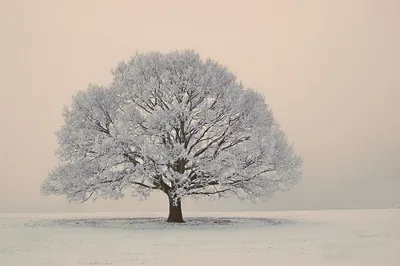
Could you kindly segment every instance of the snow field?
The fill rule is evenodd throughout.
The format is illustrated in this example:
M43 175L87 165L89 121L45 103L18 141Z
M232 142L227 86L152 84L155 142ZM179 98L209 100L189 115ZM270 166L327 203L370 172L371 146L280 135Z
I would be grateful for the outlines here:
M0 214L0 266L79 265L209 265L338 265L375 265L396 266L400 265L400 209L383 210L311 211L252 212L226 213L186 213L186 224L165 224L166 213L79 214Z

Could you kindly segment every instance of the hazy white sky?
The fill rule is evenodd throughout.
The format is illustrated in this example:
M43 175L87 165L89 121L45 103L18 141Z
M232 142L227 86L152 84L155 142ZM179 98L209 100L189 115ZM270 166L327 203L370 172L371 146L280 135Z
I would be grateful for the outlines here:
M78 1L35 0L29 1L0 0L0 122L0 212L81 211L162 211L167 209L167 201L163 194L156 194L143 203L129 197L121 201L100 201L81 205L69 204L62 198L40 196L39 187L46 174L58 163L54 154L56 147L55 133L62 124L61 109L78 90L85 89L89 83L108 84L111 80L110 70L121 60L126 60L137 52L162 51L190 48L229 67L245 85L261 91L296 149L304 157L304 175L301 181L291 192L279 194L267 202L254 204L228 200L211 203L184 201L184 211L209 210L350 208L400 207L400 108L398 104L400 97L400 0L292 0L236 1L232 0L172 1Z

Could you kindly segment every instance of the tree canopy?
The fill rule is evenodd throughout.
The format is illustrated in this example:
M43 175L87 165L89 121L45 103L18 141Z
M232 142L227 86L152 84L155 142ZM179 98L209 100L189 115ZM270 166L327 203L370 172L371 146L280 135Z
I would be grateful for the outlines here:
M271 196L274 192L290 188L301 177L301 159L294 151L261 94L251 89L246 89L227 68L210 59L202 60L197 52L186 50L164 54L155 52L135 55L127 62L120 62L112 72L114 80L107 86L90 85L87 90L78 92L73 98L72 104L63 109L64 124L57 134L59 145L58 151L59 165L49 173L41 188L43 194L61 195L72 201L84 202L90 198L121 198L127 193L144 199L154 190L164 191L170 200L170 221L182 220L180 207L181 199L187 196L199 197L205 195L214 197L234 195L242 199L251 199Z

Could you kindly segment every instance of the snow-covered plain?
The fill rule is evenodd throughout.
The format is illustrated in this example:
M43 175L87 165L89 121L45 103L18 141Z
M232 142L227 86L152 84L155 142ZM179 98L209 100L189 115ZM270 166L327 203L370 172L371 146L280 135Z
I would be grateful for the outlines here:
M95 214L0 214L0 266L73 265L186 265L190 266L203 265L297 265L375 265L396 266L400 265L400 209L381 210L315 211L250 212L230 213L185 213L187 224L165 224L165 213Z

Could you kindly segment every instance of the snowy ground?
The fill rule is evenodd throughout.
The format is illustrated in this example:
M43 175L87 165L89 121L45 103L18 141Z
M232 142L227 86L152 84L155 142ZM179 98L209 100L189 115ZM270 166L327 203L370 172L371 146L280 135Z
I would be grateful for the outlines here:
M375 265L396 266L400 265L400 209L386 210L322 211L227 213L186 213L187 224L173 225L164 223L165 214L61 214L56 215L0 214L0 266L73 265L175 265L195 266L232 265L319 265Z

